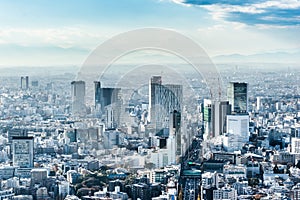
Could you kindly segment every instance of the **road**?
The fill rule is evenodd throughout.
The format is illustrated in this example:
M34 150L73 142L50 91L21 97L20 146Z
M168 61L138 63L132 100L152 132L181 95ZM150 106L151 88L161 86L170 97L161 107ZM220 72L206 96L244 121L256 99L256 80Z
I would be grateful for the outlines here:
M179 184L180 184L180 188L182 188L182 199L185 200L196 200L199 195L200 191L201 175L195 173L195 175L193 172L199 171L201 165L202 159L202 145L201 147L202 140L198 137L194 137L190 146L187 150L185 154L182 158L181 167L181 172Z

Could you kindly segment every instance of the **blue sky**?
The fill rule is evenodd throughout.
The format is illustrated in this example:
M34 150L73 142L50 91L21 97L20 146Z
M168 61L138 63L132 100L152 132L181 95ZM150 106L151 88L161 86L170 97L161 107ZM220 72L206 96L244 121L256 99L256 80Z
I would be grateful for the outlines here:
M234 0L230 1L186 0L79 0L75 1L67 0L42 0L38 1L30 0L25 1L21 0L9 1L0 0L0 66L33 65L41 66L56 65L81 65L90 52L105 40L119 33L137 28L150 27L170 28L184 34L193 39L203 47L210 56L233 54L251 54L280 51L287 52L299 51L300 47L300 0L284 0L276 1L256 0L250 1Z

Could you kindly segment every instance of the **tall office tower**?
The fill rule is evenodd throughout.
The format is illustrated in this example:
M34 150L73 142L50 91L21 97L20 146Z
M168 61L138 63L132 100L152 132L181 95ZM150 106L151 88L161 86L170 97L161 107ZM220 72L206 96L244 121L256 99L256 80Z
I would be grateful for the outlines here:
M95 102L95 107L101 107L101 95L102 97L101 82L99 81L94 81L94 84L95 88L94 86L95 92L95 100L94 98Z
M116 103L121 100L121 88L103 88L100 81L96 81L94 82L95 86L95 106L100 106L102 111L103 111L106 106Z
M169 125L169 121L170 113L176 111L181 113L181 107L183 96L182 89L182 85L176 85L172 84L162 85L161 76L153 76L150 81L149 90L149 112L150 119L148 119L152 125L155 129L156 133L159 133L163 128L167 128Z
M33 163L34 153L34 138L32 137L15 136L12 140L12 148L13 162L13 166L17 166L21 168L32 168L34 167Z
M85 82L83 81L72 81L71 83L71 87L72 105L72 114L75 115L83 115L86 113L85 100Z
M171 160L172 163L175 163L182 154L182 138L180 129L181 127L181 113L175 110L174 111L170 113L169 128L169 137L167 140L167 145L169 161Z
M221 135L226 132L226 124L227 126L226 120L226 116L230 114L231 114L231 106L228 101L214 101L212 107L212 129L213 137L215 137Z
M227 115L227 133L232 134L236 136L241 138L243 142L245 142L249 141L249 116L247 115Z
M121 89L119 88L102 88L102 96L101 105L104 109L104 107L112 104L117 103L121 100Z
M102 113L103 114L106 115L105 120L106 124L108 128L117 128L117 127L120 123L121 108L122 104L121 92L121 88L104 88L101 86L101 82L97 81L94 82L95 86L95 106L100 112L100 117Z
M203 119L203 123L204 133L203 137L205 140L210 138L212 135L212 104L211 100L207 99L204 99L203 102L202 106L202 110L203 116L202 114Z
M227 93L228 98L229 102L232 106L232 113L241 114L247 114L248 112L248 85L247 83L235 82L230 82Z
M156 99L156 97L160 90L162 84L162 80L161 76L152 76L150 80L149 87L149 108L148 121L150 122L154 120L155 118Z
M29 77L27 76L23 77L22 75L21 80L21 89L28 89L29 87Z

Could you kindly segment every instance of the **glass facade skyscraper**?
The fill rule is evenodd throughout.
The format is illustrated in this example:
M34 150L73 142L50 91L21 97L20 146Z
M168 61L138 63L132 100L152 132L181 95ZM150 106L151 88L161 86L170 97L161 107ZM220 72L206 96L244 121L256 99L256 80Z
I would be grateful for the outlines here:
M238 114L247 114L248 112L248 83L240 82L230 82L227 93L228 98L229 102L232 106L232 112Z

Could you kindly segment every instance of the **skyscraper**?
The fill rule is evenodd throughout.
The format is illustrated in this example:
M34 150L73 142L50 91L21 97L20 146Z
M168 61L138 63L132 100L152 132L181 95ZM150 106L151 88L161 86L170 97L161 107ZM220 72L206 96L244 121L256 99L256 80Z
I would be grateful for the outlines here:
M204 99L202 112L203 112L204 139L208 139L211 137L215 137L221 135L226 132L226 116L230 114L231 114L231 107L228 101L213 101L206 99Z
M149 115L148 121L150 121L150 124L154 129L156 135L162 135L163 130L169 128L169 137L167 140L168 155L169 159L172 163L179 158L182 154L182 146L181 123L181 107L183 97L182 90L182 85L168 84L162 86L162 81L161 76L154 76L150 79L149 90Z
M238 137L242 138L242 141L245 142L249 141L249 116L247 115L227 115L227 133L229 133L237 136Z
M105 88L101 86L101 82L100 81L96 81L94 82L95 88L95 106L100 106L102 111L103 111L106 106L113 104L119 101L122 98L120 97L121 89L119 88Z
M230 114L231 114L231 107L228 101L214 101L212 107L212 129L213 137L215 137L221 135L226 132L226 124L227 126L226 120L226 116Z
M102 97L101 82L99 81L94 81L95 97L95 107L100 106L101 106L101 95Z
M159 92L160 88L162 84L162 80L161 76L152 76L150 80L149 87L149 108L148 121L150 122L155 120L155 115L156 101L156 97Z
M212 104L211 100L207 99L204 99L203 102L202 106L203 120L204 135L203 136L204 139L208 139L211 135L212 137Z
M29 88L29 77L27 76L23 77L22 75L21 80L21 89L24 89L25 90Z
M85 100L85 82L83 81L72 81L71 83L71 87L72 105L72 114L75 115L83 115L86 113Z
M150 81L149 88L149 116L148 120L152 125L155 129L157 134L161 129L169 127L169 123L170 113L176 111L180 113L181 111L181 107L183 96L182 89L182 85L169 84L163 85L162 84L161 76L153 76Z
M247 83L237 82L230 82L227 93L228 98L229 102L232 106L232 113L241 114L247 114L248 112L248 85Z
M105 121L107 128L115 128L120 124L121 106L122 102L121 95L121 88L103 88L100 81L96 81L94 82L95 88L95 107L98 111L101 117L101 114L106 114Z
M175 110L174 111L170 113L169 128L169 137L167 141L168 150L169 158L170 156L172 161L177 159L178 157L182 155L182 146L181 148L182 141L180 128L181 126L181 113ZM174 161L173 163L175 163ZM172 144L169 144L170 143Z
M21 168L32 168L34 167L33 163L34 151L33 152L34 144L34 138L32 137L20 136L16 136L12 138L12 150L13 162L13 166L17 166Z

